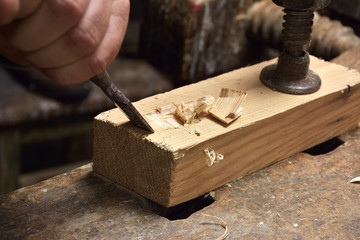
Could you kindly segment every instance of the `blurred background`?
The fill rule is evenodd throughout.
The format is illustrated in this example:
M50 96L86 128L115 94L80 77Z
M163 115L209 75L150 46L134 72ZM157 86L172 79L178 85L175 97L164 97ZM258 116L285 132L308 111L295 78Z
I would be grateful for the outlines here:
M131 0L131 13L127 34L118 57L109 69L109 73L115 83L127 97L134 101L184 85L196 82L234 69L277 57L281 48L282 9L269 0ZM68 171L90 162L92 157L93 119L99 113L114 107L101 91L90 82L72 86L60 86L31 69L11 69L0 67L0 193L6 193ZM315 15L311 45L309 49L310 53L320 58L342 64L346 63L347 67L360 69L360 0L332 0L330 6Z

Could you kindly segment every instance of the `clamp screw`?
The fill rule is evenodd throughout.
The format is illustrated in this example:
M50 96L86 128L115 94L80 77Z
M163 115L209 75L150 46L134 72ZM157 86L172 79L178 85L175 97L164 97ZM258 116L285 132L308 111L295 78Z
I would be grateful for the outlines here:
M279 56L277 66L276 64L265 67L260 74L260 80L268 87L274 90L290 94L300 95L313 93L319 90L321 83L321 79L316 73L309 69L310 60L308 52L304 50L304 46L309 45L309 41L310 43L314 15L313 11L324 7L328 5L331 0L305 1L289 0L285 1L277 0L273 0L275 4L285 7L284 12L285 11L282 35L282 41L284 44L284 49ZM310 3L308 5L304 4L306 2Z

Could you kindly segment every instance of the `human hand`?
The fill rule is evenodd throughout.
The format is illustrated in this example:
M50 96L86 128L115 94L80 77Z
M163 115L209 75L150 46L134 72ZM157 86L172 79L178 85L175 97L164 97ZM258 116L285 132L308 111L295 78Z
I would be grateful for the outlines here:
M34 67L50 78L62 84L78 83L87 80L106 69L112 62L120 49L127 27L130 4L128 0L11 0L0 0L0 54L16 63Z

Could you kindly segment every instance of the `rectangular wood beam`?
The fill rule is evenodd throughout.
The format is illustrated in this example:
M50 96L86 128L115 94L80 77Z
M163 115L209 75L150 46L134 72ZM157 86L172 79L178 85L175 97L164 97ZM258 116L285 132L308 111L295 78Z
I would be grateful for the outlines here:
M194 101L209 94L216 98L223 87L247 91L247 96L243 105L243 115L231 124L225 126L212 117L204 117L200 122L177 128L164 128L152 121L149 122L155 130L154 134L147 135L143 130L133 127L123 113L117 109L101 113L95 119L94 161L93 168L95 172L164 206L172 206L192 199L252 172L263 168L280 160L318 144L359 126L360 118L360 73L312 57L310 68L319 74L322 80L322 86L318 92L308 95L289 95L270 90L259 81L259 74L264 67L277 61L273 60L237 70L194 84L179 88L166 93L153 96L134 103L137 109L146 117L155 113L156 109L176 103ZM205 149L222 155L223 159L210 165ZM195 127L200 134L195 134Z

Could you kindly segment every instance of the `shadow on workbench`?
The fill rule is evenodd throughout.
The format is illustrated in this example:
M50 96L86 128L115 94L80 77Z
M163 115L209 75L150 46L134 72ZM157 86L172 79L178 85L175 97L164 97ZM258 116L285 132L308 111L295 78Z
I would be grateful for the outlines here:
M95 185L101 182L101 186L105 185L109 187L104 194L104 188L98 189L100 191L94 191L94 194L98 194L97 200L106 197L106 198L111 197L116 202L125 197L125 201L132 201L138 204L146 210L149 210L158 215L166 218L171 221L175 220L186 219L192 214L210 205L215 202L215 198L210 194L206 194L191 200L175 206L171 207L165 207L158 204L132 191L112 182L97 174L93 172L90 172L85 179L90 185Z
M333 138L320 144L313 147L302 152L306 153L311 154L309 155L315 156L324 154L329 153L334 150L345 143L345 142L338 137L334 137L336 138Z

